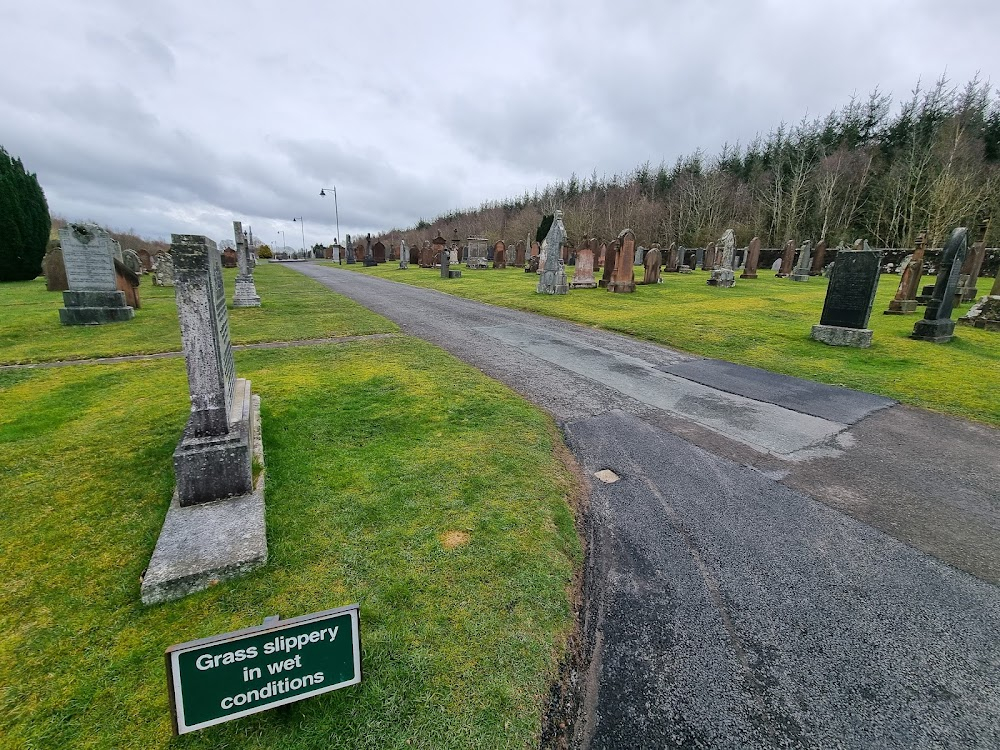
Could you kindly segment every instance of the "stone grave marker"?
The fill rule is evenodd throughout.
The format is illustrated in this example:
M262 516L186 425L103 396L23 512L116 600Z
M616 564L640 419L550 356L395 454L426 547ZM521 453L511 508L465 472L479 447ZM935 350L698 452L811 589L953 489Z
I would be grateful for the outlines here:
M780 260L780 264L776 276L780 278L788 277L791 273L793 265L793 261L796 249L793 240L789 239L785 244Z
M158 286L171 287L175 286L174 279L173 260L171 254L164 252L160 252L155 258L155 263L153 271L154 285Z
M922 232L916 236L914 252L908 256L909 262L904 262L901 273L901 279L895 296L884 314L909 314L915 312L917 305L916 294L921 278L923 269L924 247L926 234Z
M760 254L761 244L759 238L755 236L749 244L745 258L744 269L740 276L741 279L756 279Z
M839 252L827 290L820 323L812 327L811 338L830 345L866 348L871 345L872 331L867 328L879 279L881 256L880 250L873 250L863 243L861 249L843 250Z
M408 266L410 259L410 250L405 239L402 239L400 245L399 270L408 270Z
M618 236L619 247L615 267L611 280L607 287L609 292L620 293L633 293L636 287L634 275L635 236L631 229L625 229Z
M116 285L117 289L124 293L126 304L136 310L141 308L139 290L141 275L134 272L123 263L115 259L114 262L116 278Z
M953 336L955 324L951 317L956 300L960 272L968 247L968 230L960 226L953 231L942 253L931 298L927 305L924 318L915 323L911 338L938 343L949 342Z
M618 256L620 248L620 244L618 240L614 240L610 246L606 246L605 261L602 276L598 283L599 288L607 288L612 280L617 263Z
M514 266L519 268L524 266L526 257L526 244L524 240L519 240L515 246Z
M498 269L506 269L506 246L502 240L496 242L493 247L493 268Z
M794 270L790 277L791 281L801 282L805 282L809 280L811 267L811 241L806 240L801 247L799 251L799 257Z
M140 248L137 253L143 268L144 272L150 272L153 268L153 260L148 250L144 248Z
M372 246L372 254L375 264L386 263L386 248L384 244L380 239Z
M480 270L488 268L488 239L484 237L475 237L469 236L467 240L468 254L467 252L466 263L467 268Z
M562 247L566 240L566 232L562 219L562 210L555 210L553 221L545 238L545 248L544 267L540 268L541 273L536 289L536 293L553 294L567 294L569 288L562 258Z
M662 256L660 248L658 244L653 244L645 253L643 261L644 271L643 284L645 285L661 283L660 270L662 263Z
M233 303L233 307L261 307L261 300L256 290L253 275L254 266L247 238L243 231L241 222L235 220L233 224L236 247L238 271L235 282L235 287Z
M961 274L966 277L964 284L960 285L959 291L961 301L966 302L975 299L978 293L977 285L979 276L985 256L986 246L986 237L989 227L989 219L980 222L978 226L979 239L970 249L961 269Z
M960 324L995 332L1000 332L1000 295L991 295L983 297L971 307L969 311L956 322Z
M706 253L704 248L697 248L695 252L695 261L694 270L704 270L705 257Z
M735 260L735 237L732 229L727 229L716 245L715 256L713 261L714 267L711 273L711 277L707 280L706 284L725 288L732 288L735 284L734 264ZM718 258L718 244L722 245L722 251L721 263Z
M114 242L107 232L93 224L72 224L60 229L59 233L68 288L63 294L64 307L59 310L62 325L93 325L131 320L134 316L134 309L127 304L125 293L118 288L118 275L115 267Z
M816 276L821 275L824 266L827 247L826 239L821 239L814 248L813 253L813 257L810 269L810 276Z
M54 291L61 292L69 289L66 271L63 259L63 252L57 240L50 243L50 247L43 259L43 270L46 280L46 287L47 291Z
M139 256L135 251L130 248L127 248L122 251L122 263L133 273L139 276L143 275L143 265Z
M597 287L597 282L594 277L594 251L593 246L597 241L591 239L589 243L582 243L582 246L577 255L575 264L573 280L570 284L570 289L588 289Z
M225 248L222 253L221 258L222 266L226 268L234 268L238 267L237 253L235 249L231 248Z

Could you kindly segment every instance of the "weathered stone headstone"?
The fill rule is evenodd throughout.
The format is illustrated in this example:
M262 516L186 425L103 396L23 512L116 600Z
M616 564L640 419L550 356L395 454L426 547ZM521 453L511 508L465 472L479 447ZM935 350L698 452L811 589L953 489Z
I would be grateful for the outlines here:
M130 248L127 248L122 251L122 263L133 273L139 276L141 276L143 272L143 267L140 259L137 253Z
M63 260L63 252L57 241L50 243L50 248L43 259L43 270L46 280L46 287L47 291L54 291L61 292L69 289L65 266Z
M633 293L636 287L634 275L635 236L631 229L625 229L619 235L618 239L619 247L614 271L607 290L615 293Z
M993 284L990 292L990 296L995 296L1000 295L1000 270L998 270Z
M654 244L645 253L643 261L644 270L643 285L656 284L661 283L660 272L660 268L662 261L662 257L659 245Z
M793 240L789 239L785 244L776 276L778 278L782 278L787 277L791 274L796 247Z
M515 246L514 266L519 268L524 266L526 257L526 244L524 240L519 240Z
M695 252L695 261L694 270L704 270L705 258L706 253L704 248L697 248Z
M588 289L597 287L597 282L594 277L594 253L593 244L596 244L596 240L591 240L590 243L582 243L582 247L578 252L576 258L573 280L570 284L570 289L577 289L584 288Z
M715 240L706 246L702 260L702 269L710 271L715 269L718 265L718 250Z
M347 264L354 264L357 259L355 250L351 242L351 237L348 233L345 238L345 259Z
M149 273L153 268L153 256L144 248L140 248L137 253L144 271Z
M756 279L760 254L761 244L759 238L755 236L749 244L745 258L744 269L740 276L741 279Z
M471 236L467 238L467 247L466 266L470 269L487 269L489 264L487 259L489 242L487 238L479 236Z
M139 289L141 279L141 275L134 272L127 266L115 258L114 262L116 277L116 288L124 293L126 304L137 310L141 308Z
M508 243L506 247L505 259L506 265L511 266L515 265L516 255L516 249L514 243Z
M221 263L224 268L234 268L238 267L237 253L235 249L231 248L225 248L222 253L221 258Z
M175 286L174 279L173 258L169 253L163 252L155 256L155 261L153 275L154 281L154 285L159 286L171 287Z
M884 314L909 314L914 312L917 306L916 293L922 273L924 250L925 233L920 233L916 238L914 251L902 265L901 277L897 292Z
M989 227L989 219L980 222L978 229L979 240L973 244L961 269L961 274L967 277L965 283L959 286L960 299L965 302L975 299L978 293L977 285L979 276L985 256L986 246L986 237Z
M798 261L793 272L790 277L791 281L802 282L809 281L811 266L811 241L806 240L803 244L799 251Z
M956 321L960 324L995 332L1000 332L1000 295L992 295L983 297L970 308L968 312Z
M813 256L810 269L810 276L816 276L821 275L824 266L827 247L826 239L820 239L813 250Z
M861 249L843 250L839 252L827 290L820 323L812 327L811 338L830 345L866 348L871 345L872 331L867 327L879 279L881 251L870 249L865 242Z
M711 272L711 277L706 284L726 288L732 288L735 284L734 264L735 260L735 237L732 229L728 229L717 243L722 245L721 252L721 262L718 258L718 244L715 245L715 267Z
M126 294L119 289L115 266L114 241L104 230L94 224L72 224L59 230L60 241L63 253L63 260L69 288L63 292L64 307L59 310L62 325L93 325L131 320L134 316L134 309L126 303Z
M679 260L677 243L672 241L667 250L664 260L664 264L663 271L670 273L675 273L679 271L681 264Z
M493 267L496 269L506 269L506 247L503 241L497 241L493 247Z
M233 307L261 307L261 300L256 290L253 275L253 264L248 241L243 231L241 222L234 220L233 225L236 245L237 263L238 271L235 282L235 288L233 302Z
M643 266L644 257L646 250L644 247L640 246L635 249L634 254L634 266Z
M540 276L535 293L554 294L567 294L569 288L562 256L562 248L567 236L563 223L561 210L555 210L553 221L545 238L544 266L540 267Z
M949 342L953 336L955 323L950 317L954 307L961 267L968 249L968 230L961 226L953 231L943 251L937 272L937 277L931 299L927 304L924 318L915 323L911 338L938 343Z
M618 240L614 240L610 246L606 246L605 261L602 276L598 283L600 288L607 288L612 280L617 265L617 261L620 248L620 244Z
M400 244L399 263L398 270L407 270L410 258L410 250L404 238L402 239Z

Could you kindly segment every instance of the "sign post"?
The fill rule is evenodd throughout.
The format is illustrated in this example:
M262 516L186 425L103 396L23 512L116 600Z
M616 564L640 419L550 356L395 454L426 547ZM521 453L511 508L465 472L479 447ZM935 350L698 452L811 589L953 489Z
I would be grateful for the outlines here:
M173 727L176 734L182 734L360 683L361 679L359 624L359 604L347 606L285 620L268 618L259 626L172 646L165 653Z

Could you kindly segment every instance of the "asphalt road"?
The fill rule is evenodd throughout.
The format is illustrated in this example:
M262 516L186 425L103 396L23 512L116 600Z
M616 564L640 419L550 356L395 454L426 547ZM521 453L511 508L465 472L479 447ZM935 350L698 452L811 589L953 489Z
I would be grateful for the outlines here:
M429 340L506 384L555 416L592 487L585 525L588 542L581 660L566 707L571 744L583 748L1000 748L1000 432L863 394L686 355L619 335L492 306L320 265L298 263L294 268L400 324L406 333ZM592 476L606 468L621 478L607 485ZM525 294L533 293L533 277L526 277Z

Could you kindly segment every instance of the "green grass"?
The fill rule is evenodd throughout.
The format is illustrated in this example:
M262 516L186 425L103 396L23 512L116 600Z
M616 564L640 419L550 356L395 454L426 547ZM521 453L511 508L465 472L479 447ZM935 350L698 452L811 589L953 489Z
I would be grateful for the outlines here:
M628 334L688 352L814 380L880 394L914 405L1000 427L1000 335L959 325L954 340L942 345L908 339L924 308L912 315L890 316L882 314L895 294L899 277L882 276L870 321L874 335L871 349L831 347L810 339L811 326L819 322L828 280L817 276L802 284L774 277L773 271L761 271L757 280L739 280L732 290L707 286L708 273L664 274L662 285L640 287L631 295L611 294L602 289L572 291L563 297L535 294L536 276L519 269L472 271L464 269L461 279L441 280L438 271L413 267L403 272L388 264L376 267L342 266L354 271L439 290L475 300L555 317ZM988 291L994 280L980 279L979 291ZM956 319L970 307L965 303L952 315Z
M62 293L46 292L44 279L0 284L0 306L4 313L0 328L0 364L38 362L173 351L180 351L181 341L173 288L153 286L151 275L143 276L140 288L141 307L130 322L98 326L61 326L58 311L62 304ZM333 295L320 284L286 268L265 262L255 270L255 282L263 303L261 308L230 308L229 313L233 342L239 344L281 340L320 338L349 334L366 334L399 330L395 325L347 299ZM224 269L228 300L232 299L235 269Z
M182 359L0 373L0 748L45 748L521 748L537 743L542 699L572 620L567 591L581 554L566 497L574 490L568 470L554 456L554 424L508 390L432 346L407 337L370 342L239 352L237 367L261 395L267 482L268 565L256 572L178 601L148 608L139 604L139 579L153 549L172 491L171 455L189 410ZM361 605L364 682L360 685L172 740L162 650L172 644L261 623L268 614L287 617L356 602ZM284 272L263 268L266 302L277 306ZM443 534L468 533L468 542L451 550L442 543ZM313 286L297 276L286 297ZM99 346L77 341L72 352L92 354ZM333 333L332 318L311 333ZM341 303L324 291L327 308ZM141 329L138 321L114 330Z

